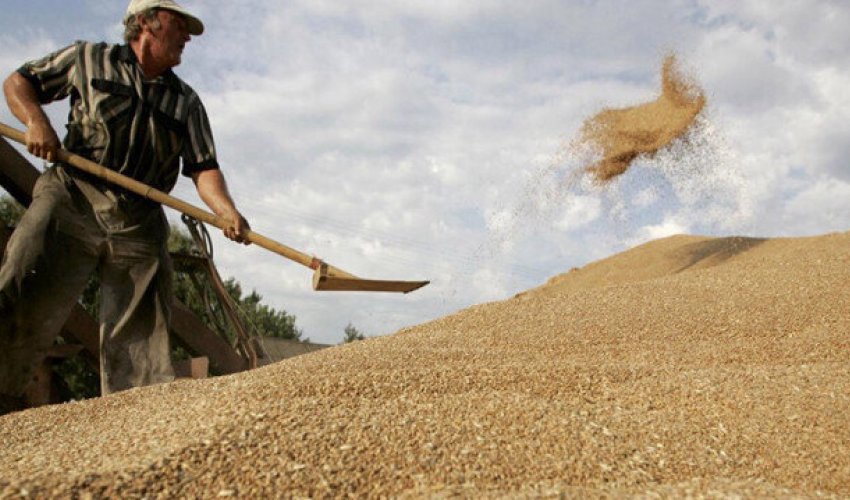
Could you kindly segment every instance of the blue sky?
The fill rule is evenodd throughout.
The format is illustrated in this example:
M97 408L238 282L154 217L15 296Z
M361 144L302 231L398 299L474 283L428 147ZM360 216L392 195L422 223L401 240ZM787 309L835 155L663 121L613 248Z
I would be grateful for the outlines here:
M850 96L850 4L840 1L482 1L188 0L183 3L205 21L207 32L191 41L176 72L197 89L209 111L222 166L236 200L257 231L363 277L433 280L433 284L409 296L311 292L309 271L261 249L238 247L216 236L214 253L221 272L258 291L271 306L294 314L306 337L318 342L339 343L349 322L368 335L384 335L485 301L502 300L558 274L652 239L678 233L718 235L799 236L846 230L850 203ZM576 174L588 156L567 148L584 119L605 107L635 104L657 97L662 59L674 51L685 69L705 89L709 105L687 148L680 144L652 159L641 159L616 182L600 189ZM0 72L9 73L24 61L79 39L119 41L125 2L108 0L32 1L7 4L0 22ZM173 194L200 205L187 179L181 180ZM60 133L66 108L54 103L48 110ZM4 105L0 120L14 122Z

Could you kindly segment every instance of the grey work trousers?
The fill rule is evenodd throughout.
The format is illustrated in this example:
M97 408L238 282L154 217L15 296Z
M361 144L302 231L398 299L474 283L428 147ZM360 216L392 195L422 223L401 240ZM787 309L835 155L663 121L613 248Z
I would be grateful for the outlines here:
M101 284L100 307L100 350L101 394L106 394L134 387L170 381L174 378L170 357L168 334L171 297L171 262L167 250L168 225L161 207L148 210L135 218L125 211L114 194L102 192L85 182L71 178L60 168L52 167L43 172L35 185L32 202L9 240L0 269L0 393L20 397L31 379L33 368L43 360L93 273L98 271Z

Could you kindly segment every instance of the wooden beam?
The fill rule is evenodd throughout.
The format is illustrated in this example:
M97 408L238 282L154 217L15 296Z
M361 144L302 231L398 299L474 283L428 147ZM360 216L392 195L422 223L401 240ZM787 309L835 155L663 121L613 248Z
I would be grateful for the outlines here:
M0 223L0 251L5 249L5 247L12 232L12 228L9 227L2 223Z
M93 370L98 374L100 369L99 360L99 325L80 304L75 304L60 334L66 342L74 342L83 346L82 357Z
M209 359L204 356L175 361L174 366L174 370L176 378L191 378L196 379L207 378L209 366Z
M223 339L211 330L186 306L180 301L175 300L172 304L172 318L171 323L172 331L184 346L194 355L208 357L210 371L217 374L228 374L243 371L247 369L246 361Z
M32 191L35 183L39 175L39 171L15 149L4 138L0 137L0 185L16 200L25 207L29 205L31 201Z

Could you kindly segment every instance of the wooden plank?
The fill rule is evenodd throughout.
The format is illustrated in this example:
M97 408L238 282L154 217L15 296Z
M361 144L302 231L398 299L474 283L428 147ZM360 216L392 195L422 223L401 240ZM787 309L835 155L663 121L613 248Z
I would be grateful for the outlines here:
M40 174L38 170L4 139L0 137L0 185L16 200L24 206L28 206L31 201L32 190L37 179Z
M336 269L322 261L315 270L313 278L313 289L317 291L353 291L376 292L399 292L407 294L429 284L431 281L408 281L386 280L363 279L347 273L339 274Z
M33 369L32 379L24 391L24 400L27 406L31 408L58 403L60 399L54 377L52 366L53 360L48 357L37 364Z
M99 373L100 366L99 361L99 323L79 304L75 304L60 333L62 337L66 342L79 344L83 346L82 356L90 368Z
M172 331L181 343L194 355L208 357L210 370L216 374L227 374L236 373L247 369L246 361L223 339L209 328L180 301L175 300L172 304L172 319L171 323Z
M204 356L176 361L174 365L175 376L179 378L191 378L196 379L207 378L209 366L209 359Z
M12 232L12 228L8 227L1 223L0 224L0 255L5 248L5 247Z
M313 284L314 290L321 291L353 291L376 292L394 292L409 293L418 289L430 283L429 281L395 281L340 277L316 274L314 276Z
M58 403L61 401L57 379L51 366L59 360L71 357L79 353L84 348L80 345L61 344L53 346L45 358L33 369L33 378L25 390L24 398L28 407L35 407Z

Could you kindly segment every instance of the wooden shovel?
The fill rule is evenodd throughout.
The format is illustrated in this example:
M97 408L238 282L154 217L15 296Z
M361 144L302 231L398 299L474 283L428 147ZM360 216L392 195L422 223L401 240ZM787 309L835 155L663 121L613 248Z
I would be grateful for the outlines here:
M396 281L363 279L328 264L319 259L282 244L255 232L249 230L246 235L246 239L264 248L314 270L313 283L314 290L325 291L350 291L395 292L409 293L431 283L427 281ZM171 208L221 229L226 227L226 221L213 214L133 179L111 170L76 154L60 149L58 153L58 160L146 198ZM12 140L25 145L25 137L24 133L0 122L0 134Z

